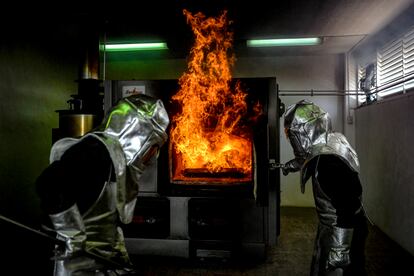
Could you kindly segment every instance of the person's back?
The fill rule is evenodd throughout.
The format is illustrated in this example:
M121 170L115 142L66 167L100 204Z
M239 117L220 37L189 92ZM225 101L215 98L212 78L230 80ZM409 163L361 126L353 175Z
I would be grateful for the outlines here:
M99 127L79 139L64 138L56 142L52 148L50 158L51 163L38 178L37 186L42 208L49 217L58 238L67 244L55 254L55 275L105 275L111 271L117 275L131 274L131 265L125 245L122 231L118 222L127 223L131 222L138 191L138 181L149 162L168 137L165 131L169 123L168 116L161 101L144 95L138 95L121 100L109 113Z
M282 168L284 176L291 172L300 171L302 192L305 192L305 183L312 177L312 185L315 204L319 219L319 223L312 263L311 275L330 275L330 273L338 273L334 275L364 275L364 243L367 233L366 223L361 201L362 193L362 188L359 178L359 165L357 155L343 135L332 131L329 115L319 107L308 101L301 101L289 107L285 114L285 130L294 151L295 158L285 164Z
M358 174L350 169L338 156L328 154L326 155L321 155L310 162L308 170L312 170L312 185L316 208L319 220L318 232L315 244L315 251L312 263L312 275L327 275L329 270L334 270L338 268L342 270L343 275L365 275L365 264L364 249L367 232L366 220L361 203L362 189Z

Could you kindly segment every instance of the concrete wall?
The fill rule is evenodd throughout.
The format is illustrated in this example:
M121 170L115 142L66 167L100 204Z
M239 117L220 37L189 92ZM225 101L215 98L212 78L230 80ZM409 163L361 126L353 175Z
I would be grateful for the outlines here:
M70 48L61 48L55 47L62 42L52 35L46 36L38 35L36 39L18 40L12 38L8 40L7 36L0 45L0 147L0 207L1 213L13 215L21 219L30 219L37 211L37 197L34 191L34 181L43 168L47 166L49 152L51 145L51 129L58 126L58 115L55 110L68 108L66 101L77 91L76 79L77 75L77 62L73 63L76 53L72 53Z
M414 208L414 172L412 167L414 163L414 113L412 109L414 105L414 97L412 93L397 98L357 109L356 113L357 137L356 141L361 165L361 179L364 184L364 200L367 212L373 222L382 230L412 254L414 254L414 220L413 212Z
M280 90L330 90L343 89L343 56L339 55L327 55L325 56L311 56L289 57L246 59L239 59L235 69L235 75L255 77L264 76L276 76ZM314 206L312 190L309 184L304 195L300 192L299 173L295 173L287 176L281 175L281 204L284 206ZM335 96L316 96L312 97L308 95L306 96L280 96L281 100L287 107L297 102L302 99L307 99L317 104L327 111L331 116L334 129L341 132L343 131L343 98ZM292 149L284 134L282 117L280 121L280 161L284 163L294 157ZM287 92L283 94L293 94Z
M48 160L51 143L51 129L58 126L58 116L55 110L67 108L66 100L76 91L77 66L76 55L66 39L61 37L62 33L58 32L52 32L53 28L48 25L41 25L34 24L29 28L15 28L9 32L2 32L0 47L0 214L40 230L41 214L38 197L35 190L35 180L40 173L48 164ZM27 231L0 220L1 235L2 265L2 272L8 275L49 275L50 270L51 244L47 240ZM15 271L9 273L10 268Z
M324 56L290 56L266 58L262 57L252 58L238 58L235 64L233 77L276 77L280 90L329 90L344 89L344 55L326 55ZM141 79L168 79L180 77L186 68L186 61L182 59L172 59L154 60L146 58L138 58L133 56L108 54L106 66L106 78L115 80L120 79L124 80ZM316 96L312 97L308 96L280 96L286 107L303 99L311 100L329 112L332 118L333 126L336 131L343 132L343 97L331 96ZM281 204L291 206L314 206L311 186L309 186L305 194L300 194L299 173L281 176ZM293 158L293 152L285 137L282 127L280 141L274 141L281 144L281 162L285 162ZM283 119L279 124L283 127Z
M358 108L355 112L355 131L356 149L359 155L361 167L361 177L364 194L364 203L367 211L373 223L412 254L414 254L414 217L412 212L413 208L414 185L412 165L414 161L414 148L412 144L414 136L414 114L412 110L414 100L413 91L404 95L380 101L375 104ZM350 87L355 86L355 80L351 79L355 74L358 65L362 65L376 60L376 51L384 45L400 37L414 26L414 4L408 9L376 34L370 36L354 49L350 55L349 77Z
M345 68L344 66L345 74L345 90L349 91L348 94L344 98L344 109L343 120L344 128L343 132L351 146L356 148L355 139L355 110L358 106L358 98L356 94L358 89L358 72L356 63L356 59L348 52L345 56Z

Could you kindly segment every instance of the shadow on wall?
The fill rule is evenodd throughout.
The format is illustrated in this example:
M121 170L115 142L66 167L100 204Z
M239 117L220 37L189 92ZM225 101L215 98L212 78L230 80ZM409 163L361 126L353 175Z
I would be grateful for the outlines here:
M49 153L51 146L51 134L52 128L57 127L58 121L57 109L66 108L66 101L77 87L75 81L77 77L77 60L70 45L58 43L69 39L63 37L55 38L63 32L58 32L56 26L38 26L35 22L22 27L17 27L5 33L0 48L0 74L2 79L0 86L0 214L39 230L42 218L38 199L35 189L35 180L42 170L47 166ZM52 245L47 241L26 230L17 227L6 222L0 221L1 237L1 244L0 275L33 275L37 272L41 275L52 275L48 271Z

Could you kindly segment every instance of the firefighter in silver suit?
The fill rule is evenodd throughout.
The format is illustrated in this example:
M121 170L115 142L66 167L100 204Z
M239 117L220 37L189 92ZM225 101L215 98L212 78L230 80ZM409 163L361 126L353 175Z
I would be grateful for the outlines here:
M35 181L42 208L51 220L51 227L65 244L57 248L55 254L54 275L64 276L75 275L131 275L133 271L119 222L126 224L131 222L139 188L139 179L149 162L154 162L160 148L167 139L166 129L170 121L162 101L145 95L135 95L121 100L106 116L100 126L79 139L71 138L64 138L56 142L51 149L50 164Z
M293 149L295 158L282 165L283 174L300 171L301 191L305 192L305 183L312 177L312 183L314 199L319 221L317 234L315 240L311 271L311 275L366 275L364 265L365 261L364 254L365 241L367 234L366 218L361 203L362 189L359 177L359 164L356 152L350 145L343 134L332 131L331 123L328 113L309 101L303 100L287 108L284 117L285 132Z

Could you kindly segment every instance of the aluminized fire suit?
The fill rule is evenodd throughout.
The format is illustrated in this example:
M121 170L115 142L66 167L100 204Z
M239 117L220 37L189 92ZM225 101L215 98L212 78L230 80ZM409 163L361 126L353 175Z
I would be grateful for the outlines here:
M168 115L161 101L145 95L135 95L121 100L107 115L99 127L79 139L71 138L64 138L56 142L51 149L49 168L37 179L37 187L44 209L48 213L57 237L65 242L66 246L55 254L54 275L123 275L132 272L129 268L131 264L125 246L122 230L117 222L126 224L131 222L139 188L139 179L149 161L157 154L158 150L167 139L166 129L169 123Z
M359 165L357 154L347 141L344 135L332 131L329 114L311 102L303 100L287 108L284 117L284 123L285 131L293 149L295 157L282 166L283 175L286 175L290 172L301 171L301 192L305 192L305 184L309 178L312 178L314 198L319 221L312 262L311 275L364 275L364 244L367 233L366 223L361 201L362 189L359 179Z

